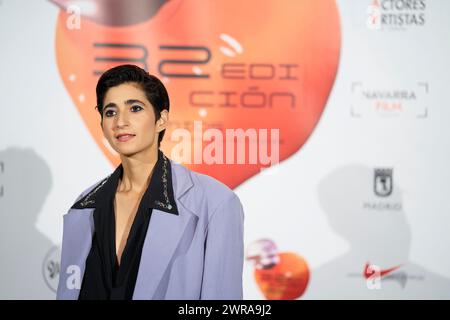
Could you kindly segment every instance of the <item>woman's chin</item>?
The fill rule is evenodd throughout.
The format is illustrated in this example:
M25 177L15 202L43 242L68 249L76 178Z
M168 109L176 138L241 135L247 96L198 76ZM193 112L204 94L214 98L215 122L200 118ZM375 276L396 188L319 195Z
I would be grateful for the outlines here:
M138 148L135 146L120 146L113 149L121 156L130 157L135 155L139 153L148 154L149 154L149 148Z
M119 147L115 147L114 149L119 155L120 156L131 156L139 152L141 150L137 148L132 146L121 146Z

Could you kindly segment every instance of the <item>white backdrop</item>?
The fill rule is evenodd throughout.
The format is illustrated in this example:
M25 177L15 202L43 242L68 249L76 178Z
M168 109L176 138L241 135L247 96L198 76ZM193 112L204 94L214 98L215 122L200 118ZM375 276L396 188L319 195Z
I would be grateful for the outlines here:
M450 2L445 0L424 0L425 8L409 12L423 17L424 23L396 26L390 23L374 29L367 25L373 0L338 0L342 40L338 73L324 112L311 137L301 149L279 165L251 178L235 189L245 208L245 245L266 237L275 242L280 252L293 252L304 258L309 268L310 278L303 298L450 298L450 206L449 202L450 158L450 110L447 96L450 91ZM62 217L82 190L110 173L114 168L94 142L61 81L55 62L54 37L58 8L46 1L0 0L0 97L0 299L53 299L58 273L58 248L62 234ZM381 280L381 289L369 289L363 277L364 265L370 262L385 269L401 266ZM244 298L249 299L265 299L253 276L254 266L247 260L244 267ZM391 168L392 193L386 197L376 196L375 168ZM401 107L385 109L393 101L399 102ZM401 97L373 96L400 93ZM382 101L385 105L374 108L375 101Z

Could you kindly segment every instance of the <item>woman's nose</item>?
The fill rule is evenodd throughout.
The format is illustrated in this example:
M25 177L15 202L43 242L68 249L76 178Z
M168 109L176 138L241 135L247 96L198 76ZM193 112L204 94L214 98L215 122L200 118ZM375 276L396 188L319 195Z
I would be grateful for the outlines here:
M121 127L129 125L129 118L126 112L119 112L116 118L116 125L117 127Z

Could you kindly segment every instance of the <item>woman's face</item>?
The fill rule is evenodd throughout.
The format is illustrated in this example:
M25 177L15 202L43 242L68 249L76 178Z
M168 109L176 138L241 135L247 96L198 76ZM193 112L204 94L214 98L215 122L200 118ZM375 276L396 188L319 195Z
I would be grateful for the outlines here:
M158 133L164 129L166 121L167 112L165 109L161 114L161 119L155 124L155 116L153 107L147 99L143 90L136 83L123 83L123 84L110 88L105 95L104 102L102 126L103 133L113 149L121 155L127 156L131 156L137 153L154 150L158 149Z

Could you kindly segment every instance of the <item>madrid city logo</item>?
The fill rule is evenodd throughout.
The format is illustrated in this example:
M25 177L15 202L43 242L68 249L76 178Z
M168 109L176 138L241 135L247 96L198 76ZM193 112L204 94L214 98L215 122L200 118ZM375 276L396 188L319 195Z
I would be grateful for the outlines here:
M385 167L377 167L373 169L373 180L372 184L373 194L376 197L368 197L367 200L363 201L362 205L362 209L374 212L377 211L390 211L397 212L402 210L402 204L401 199L392 196L395 191L394 184L394 169Z
M393 169L383 168L375 168L374 173L374 192L377 196L382 197L386 197L392 194L393 186L393 177L392 175Z

